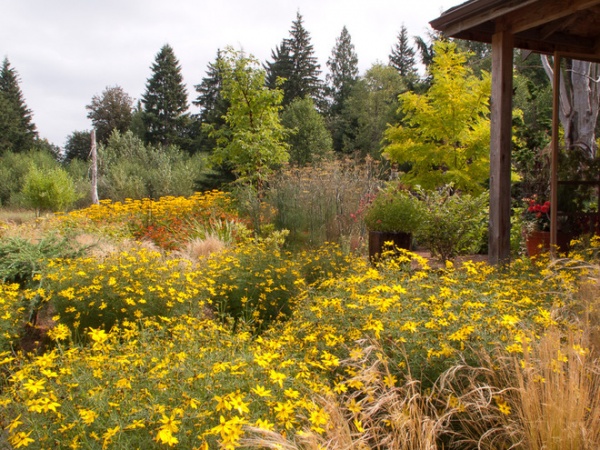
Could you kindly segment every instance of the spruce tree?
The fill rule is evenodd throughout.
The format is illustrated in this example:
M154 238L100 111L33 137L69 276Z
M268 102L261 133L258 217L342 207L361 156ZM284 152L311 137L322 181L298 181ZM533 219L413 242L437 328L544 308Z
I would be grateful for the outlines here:
M403 24L397 36L397 40L389 56L389 64L397 70L406 82L407 81L414 82L417 77L417 73L415 57L415 51L409 42L407 29Z
M320 67L314 54L314 50L310 40L310 35L304 27L301 15L298 11L296 20L292 24L289 38L284 40L272 55L274 60L267 64L268 75L267 79L271 84L279 77L286 79L281 87L284 93L283 106L287 105L296 98L311 97L319 105L322 101L322 84L319 78L320 72Z
M143 109L142 117L145 128L145 138L148 143L166 146L171 145L178 145L182 147L187 147L187 128L189 124L187 93L181 72L181 68L172 48L167 43L159 51L152 66L152 76L147 80L146 91L142 97Z
M333 140L333 146L336 151L342 151L345 145L350 150L353 146L352 142L356 135L356 122L348 120L342 113L346 103L358 78L358 59L348 29L344 26L340 35L336 40L336 44L332 50L332 54L327 63L330 72L327 76L327 93L330 101L329 110L329 126Z
M37 137L37 133L35 125L32 120L32 112L27 107L21 90L19 86L19 77L17 72L10 65L8 58L4 58L0 73L0 154L10 150L14 152L22 152L31 149Z
M198 116L201 122L220 126L225 123L224 116L227 112L229 104L222 94L223 85L222 62L222 53L219 49L214 62L210 62L207 67L206 75L202 80L200 84L194 86L198 96L192 103L200 109Z
M194 86L198 96L192 103L199 108L199 113L194 115L193 129L194 139L194 149L200 151L209 152L213 150L216 144L215 140L206 132L206 125L210 125L214 129L220 129L226 126L225 117L229 106L229 101L225 99L223 95L222 53L219 49L214 62L210 62L207 67L206 75L202 80L200 84Z

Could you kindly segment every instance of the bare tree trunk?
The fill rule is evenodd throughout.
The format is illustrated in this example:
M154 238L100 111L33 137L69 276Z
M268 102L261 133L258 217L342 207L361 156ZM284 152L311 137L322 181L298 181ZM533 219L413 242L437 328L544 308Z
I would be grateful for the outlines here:
M96 135L95 130L91 130L91 159L92 163L91 172L91 188L92 204L99 204L99 200L97 186L97 156Z
M597 153L597 149L595 129L597 122L600 105L600 67L597 63L575 60L566 63L570 66L561 71L560 84L560 103L559 118L564 130L565 145L567 149L579 148L588 158L594 158ZM552 80L553 76L553 68L548 56L543 55L541 59L548 77Z

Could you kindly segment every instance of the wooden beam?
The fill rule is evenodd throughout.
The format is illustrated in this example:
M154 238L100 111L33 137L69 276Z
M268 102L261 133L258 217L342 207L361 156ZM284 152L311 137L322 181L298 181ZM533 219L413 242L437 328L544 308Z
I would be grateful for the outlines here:
M504 16L507 25L511 31L515 34L534 28L545 25L551 22L565 18L577 12L600 5L600 0L544 0L533 4L529 4Z
M552 256L555 256L557 246L558 200L558 170L559 136L559 109L560 87L560 78L561 74L560 65L561 58L558 52L554 53L553 81L553 92L552 131L551 154L551 178L550 182L551 194L550 203L551 201L550 220L550 244Z
M503 264L509 262L510 254L511 157L512 105L513 54L513 37L511 33L507 32L500 26L492 38L492 84L491 107L490 175L490 210L489 259L491 264Z
M439 17L430 22L431 26L435 29L443 31L448 36L455 36L463 31L471 29L480 25L486 22L492 21L512 11L521 9L526 5L538 3L541 0L480 0L476 2L467 2L445 12Z

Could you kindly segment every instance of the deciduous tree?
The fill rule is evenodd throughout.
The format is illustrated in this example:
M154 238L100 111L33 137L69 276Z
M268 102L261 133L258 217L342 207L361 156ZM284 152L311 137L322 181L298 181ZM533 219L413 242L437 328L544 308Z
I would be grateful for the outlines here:
M394 163L407 164L411 167L401 178L403 182L429 189L453 183L456 188L469 192L482 192L489 175L489 98L491 90L491 78L486 72L481 79L474 76L471 69L466 66L467 54L457 51L456 43L439 41L434 44L434 58L430 68L432 83L428 91L422 96L408 91L400 96L401 110L404 115L402 124L390 127L384 135L388 143L383 154Z
M110 86L105 88L101 95L94 95L90 104L85 107L89 112L87 116L91 120L93 128L96 130L97 141L105 144L114 129L122 133L128 130L131 124L132 118L133 98L128 95L121 86Z
M289 156L285 142L285 131L280 122L279 114L283 92L278 89L269 89L265 84L265 71L255 58L229 48L224 53L220 63L223 80L223 96L230 104L225 119L228 128L215 129L209 126L210 134L216 139L217 145L212 156L216 164L229 164L240 181L254 184L260 189L263 182L274 167L287 161Z
M290 131L286 140L289 145L290 163L297 166L303 166L312 163L321 161L331 156L332 150L332 138L325 124L325 120L318 112L311 98L307 97L303 99L296 99L283 111L281 119L282 124Z

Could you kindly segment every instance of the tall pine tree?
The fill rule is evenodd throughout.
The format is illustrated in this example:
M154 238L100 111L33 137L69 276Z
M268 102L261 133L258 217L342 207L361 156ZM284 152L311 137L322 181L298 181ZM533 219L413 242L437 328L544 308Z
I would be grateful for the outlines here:
M287 105L294 99L309 96L318 104L322 103L322 83L319 77L320 73L320 67L314 54L314 50L310 40L310 35L304 27L302 15L298 11L296 20L292 24L289 38L283 40L281 45L272 52L273 61L267 63L267 85L273 89L276 85L278 78L286 79L280 87L284 93L283 106Z
M225 122L224 118L229 106L229 102L222 96L223 82L223 72L222 74L223 59L221 50L218 50L215 61L208 64L206 74L203 78L200 84L194 86L198 96L192 103L200 109L198 116L201 122L218 126L222 126Z
M181 68L172 48L167 43L159 51L152 66L152 76L147 80L146 91L142 97L143 109L142 117L145 128L146 141L151 144L168 145L178 145L184 148L188 148L188 139L187 132L190 119L187 113L188 108L187 93L181 72Z
M341 151L345 148L353 151L353 141L356 135L356 122L348 119L346 115L342 114L352 90L358 79L358 59L348 29L344 26L340 35L336 40L336 44L332 50L332 54L327 63L330 72L327 76L327 91L329 102L329 126L333 140L333 146L336 151Z
M32 112L27 107L21 90L19 86L19 77L15 69L11 67L8 58L4 58L0 73L0 155L6 151L21 152L29 150L33 145L37 137L37 133L36 128L32 120Z
M415 49L410 45L408 35L407 29L403 24L397 36L397 40L389 56L389 64L397 70L409 88L411 90L418 77L416 66L415 55Z

